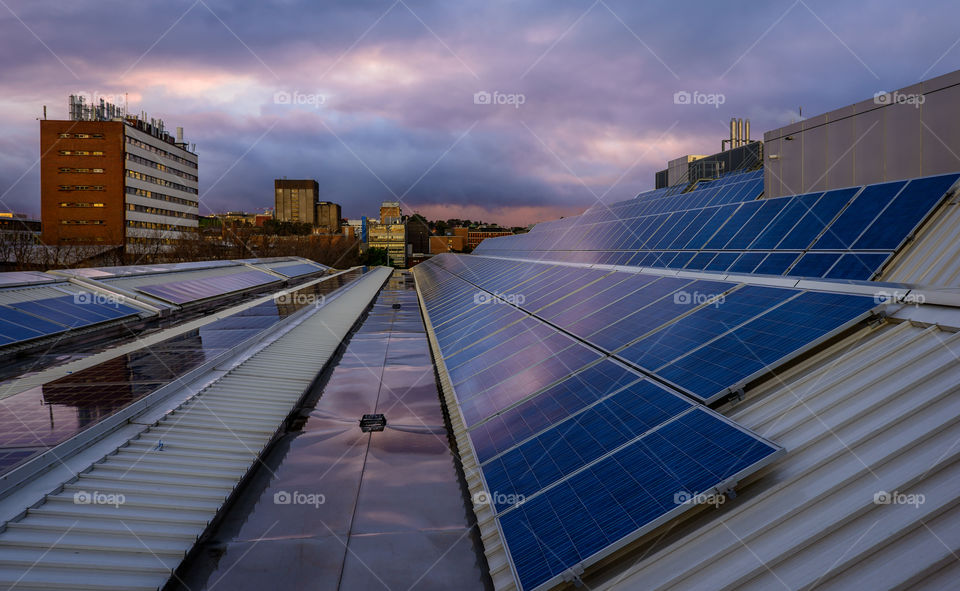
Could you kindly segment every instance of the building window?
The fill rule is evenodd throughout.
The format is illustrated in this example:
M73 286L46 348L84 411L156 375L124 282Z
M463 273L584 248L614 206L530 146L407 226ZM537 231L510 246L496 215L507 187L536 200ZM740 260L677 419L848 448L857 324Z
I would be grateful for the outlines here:
M102 220L61 220L61 225L104 225L106 221Z
M58 137L62 139L68 139L72 138L79 139L102 139L105 135L101 133L93 133L89 134L85 133L59 133Z
M89 156L102 156L104 155L103 151L97 151L75 150L60 150L59 153L61 155Z
M80 191L101 191L105 190L104 186L100 185L59 185L57 190L64 191L71 191L75 190Z
M104 203L96 202L61 202L59 207L63 208L92 207L99 208L104 207Z
M102 168L81 168L61 167L57 169L59 173L91 173L102 174L105 170Z

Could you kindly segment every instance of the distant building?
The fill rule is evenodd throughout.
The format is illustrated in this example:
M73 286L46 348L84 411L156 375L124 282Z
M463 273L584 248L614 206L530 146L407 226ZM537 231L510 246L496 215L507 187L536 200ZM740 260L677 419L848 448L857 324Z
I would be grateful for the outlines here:
M431 233L428 225L426 221L418 217L410 217L406 223L406 241L412 253L419 253L424 254L430 252L430 239Z
M151 119L149 123L135 117L124 115L121 109L101 100L99 105L87 105L81 97L70 95L70 120L40 120L40 153L42 240L47 245L123 245L127 251L136 245L161 243L171 244L185 233L197 232L198 223L198 158L183 139L182 128L177 128L176 139L165 130L163 122Z
M436 254L447 252L459 252L463 250L466 243L465 237L460 236L431 236L429 240L429 253Z
M279 222L306 223L317 227L317 207L319 203L319 185L316 180L308 179L301 180L283 179L275 179L275 204L274 213L275 219Z
M324 233L333 234L341 234L341 206L338 204L324 201L317 204L317 225Z
M402 214L400 204L399 202L382 202L380 210L380 223L385 224L396 224L402 222Z
M482 227L478 228L454 228L454 235L465 237L466 241L466 246L471 249L475 248L484 240L488 238L513 235L512 231L503 228L495 227Z
M8 212L0 212L0 232L23 232L37 234L41 233L41 220L36 219L27 214Z
M367 242L370 248L382 248L387 250L392 265L402 268L406 266L406 225L402 223L368 223L367 228L368 238Z

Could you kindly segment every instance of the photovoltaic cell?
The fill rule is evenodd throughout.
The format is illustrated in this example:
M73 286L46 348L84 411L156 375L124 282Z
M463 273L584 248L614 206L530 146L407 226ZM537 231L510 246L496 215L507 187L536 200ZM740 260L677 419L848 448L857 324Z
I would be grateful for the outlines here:
M655 431L501 514L498 519L522 589L531 590L549 581L574 565L590 562L605 548L626 538L634 538L684 509L683 496L707 492L727 479L748 471L778 452L777 448L719 419L703 409L694 409L665 424Z

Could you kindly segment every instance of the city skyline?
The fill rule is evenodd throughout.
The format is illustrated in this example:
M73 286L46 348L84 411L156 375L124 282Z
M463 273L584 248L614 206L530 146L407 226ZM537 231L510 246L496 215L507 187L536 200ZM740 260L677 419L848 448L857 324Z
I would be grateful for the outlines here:
M607 202L628 198L653 187L653 175L675 156L718 152L730 116L752 119L754 139L805 114L819 113L958 68L960 49L950 26L959 9L945 2L917 8L886 2L865 7L801 1L756 6L747 14L732 14L708 5L691 12L614 2L474 5L455 9L413 2L348 3L316 7L294 3L245 7L201 0L164 6L86 7L82 10L39 3L10 2L1 9L5 105L0 120L7 131L0 154L0 209L39 214L38 118L67 119L67 96L72 93L105 98L185 128L200 158L200 213L268 207L274 178L317 178L323 199L343 204L343 217L358 217L388 199L431 219L466 218L516 226L577 214L601 198ZM94 34L110 23L110 35Z

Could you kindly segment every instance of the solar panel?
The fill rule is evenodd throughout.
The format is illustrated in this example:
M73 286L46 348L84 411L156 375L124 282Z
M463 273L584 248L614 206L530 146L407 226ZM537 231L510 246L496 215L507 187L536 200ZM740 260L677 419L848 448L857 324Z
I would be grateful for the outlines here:
M588 564L611 546L636 537L692 506L677 495L706 493L754 471L783 452L781 448L738 427L684 395L612 359L607 352L584 345L531 315L536 306L550 321L583 334L595 334L616 326L656 328L703 305L694 298L673 298L681 288L730 289L734 284L605 272L601 290L582 289L547 297L553 301L478 304L472 299L477 289L464 278L476 276L479 268L501 275L504 268L517 269L514 262L444 255L417 266L414 271L434 335L472 445L517 578L523 590L552 584L558 575L579 564ZM744 317L753 317L769 307L769 300L798 295L798 290L776 290L741 301ZM523 272L549 286L556 269L548 265L524 264L543 268ZM603 304L604 314L597 310L583 318L582 312ZM620 338L634 340L642 330ZM443 314L438 324L433 311Z
M795 274L792 269L795 261L802 276L853 279L872 278L895 251L930 214L960 175L953 174L880 184L762 200L756 199L762 191L762 175L753 172L740 175L740 180L702 184L686 193L653 196L613 205L594 207L584 215L535 226L528 234L484 240L474 254L594 264L613 264L722 272L769 274ZM811 250L823 252L865 255L825 267L826 257L802 258ZM874 256L885 250L887 257Z
M314 273L320 272L325 270L325 268L316 265L305 263L301 263L299 264L278 265L268 266L269 270L279 273L288 277L297 277Z
M261 271L251 270L233 274L201 279L184 280L140 286L135 289L149 295L154 296L175 304L184 304L224 295L238 291L277 282L277 278Z
M703 408L694 408L605 457L500 513L497 518L521 588L525 590L548 588L561 582L562 573L578 565L587 566L603 557L605 549L634 540L691 507L690 499L709 494L729 480L735 480L758 469L771 460L781 451L778 447L725 421Z

